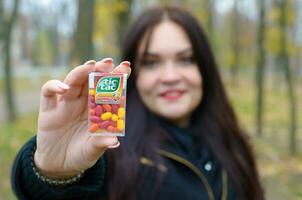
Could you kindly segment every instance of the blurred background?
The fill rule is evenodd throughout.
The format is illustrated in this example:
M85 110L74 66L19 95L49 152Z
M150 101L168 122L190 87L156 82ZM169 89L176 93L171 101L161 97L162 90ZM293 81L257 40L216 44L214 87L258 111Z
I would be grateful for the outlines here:
M159 0L15 0L0 0L0 158L0 200L15 199L10 187L10 171L13 160L21 146L36 133L36 123L39 104L39 92L42 85L49 79L63 79L66 74L72 67L80 64L89 59L99 60L107 56L115 58L115 64L119 63L119 47L129 24L136 15L145 8L151 5L169 3L180 4L193 12L203 26L212 46L229 96L234 106L241 125L249 135L256 154L263 184L265 188L267 200L302 200L302 86L302 1L298 0L181 0L177 1Z

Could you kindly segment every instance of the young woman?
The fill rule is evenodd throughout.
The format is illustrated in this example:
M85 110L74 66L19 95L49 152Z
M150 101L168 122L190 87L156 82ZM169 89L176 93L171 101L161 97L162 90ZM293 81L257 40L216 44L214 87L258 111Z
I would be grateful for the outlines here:
M214 58L206 38L197 21L191 14L180 8L169 6L151 8L141 14L133 24L126 38L123 50L123 62L113 70L112 59L108 58L98 62L90 61L72 70L63 82L53 80L46 83L42 88L37 137L33 138L22 148L17 157L13 168L12 181L15 193L21 199L156 199L203 199L216 200L220 199L257 200L264 199L253 155L244 135L240 129L233 111L225 93ZM91 137L87 132L87 74L92 71L131 73L127 87L127 109L126 136L122 138L110 137Z

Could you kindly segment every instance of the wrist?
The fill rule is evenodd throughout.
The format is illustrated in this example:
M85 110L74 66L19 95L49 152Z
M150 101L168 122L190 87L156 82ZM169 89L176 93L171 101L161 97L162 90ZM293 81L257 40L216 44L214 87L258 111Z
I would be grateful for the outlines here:
M75 183L80 180L83 176L85 171L83 170L82 170L76 174L70 173L52 173L46 172L46 173L41 170L39 170L35 163L35 155L36 155L33 150L31 158L31 162L32 168L39 180L50 185L57 186L64 186Z
M46 169L48 168L43 166L46 166L41 161L38 156L38 153L35 149L32 157L32 161L36 171L42 176L52 179L66 179L71 178L79 174L82 171L73 171L65 172L57 170L51 169ZM48 166L49 168L49 165Z

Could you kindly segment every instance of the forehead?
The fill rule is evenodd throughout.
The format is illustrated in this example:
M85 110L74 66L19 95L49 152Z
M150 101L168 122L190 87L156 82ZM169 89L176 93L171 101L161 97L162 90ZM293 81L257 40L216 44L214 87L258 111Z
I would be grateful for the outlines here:
M148 48L147 51L152 53L163 54L173 54L183 50L192 48L191 42L190 41L184 29L179 25L174 22L167 20L165 20L154 27L150 36L149 36L148 32L144 35L141 43L139 47L139 52L141 53L145 50L146 44L149 40Z

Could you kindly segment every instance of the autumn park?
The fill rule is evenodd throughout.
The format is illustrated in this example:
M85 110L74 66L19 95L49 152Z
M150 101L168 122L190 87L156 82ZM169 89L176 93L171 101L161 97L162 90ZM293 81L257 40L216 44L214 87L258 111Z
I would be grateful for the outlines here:
M99 60L106 57L112 57L116 65L120 60L120 46L131 22L144 8L160 4L177 4L186 8L196 16L203 27L212 47L227 93L238 117L239 123L248 136L254 150L266 199L271 200L302 200L302 194L302 36L302 1L296 0L108 0L0 0L0 160L0 200L16 199L11 188L10 175L13 162L18 151L27 140L36 134L41 86L49 79L63 79L70 69L90 59Z

